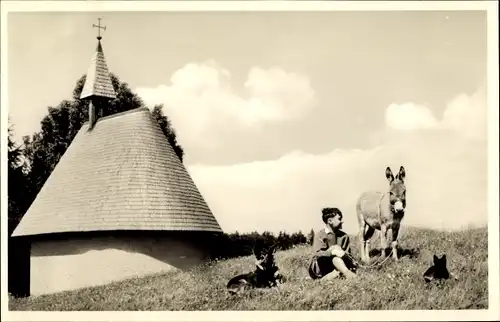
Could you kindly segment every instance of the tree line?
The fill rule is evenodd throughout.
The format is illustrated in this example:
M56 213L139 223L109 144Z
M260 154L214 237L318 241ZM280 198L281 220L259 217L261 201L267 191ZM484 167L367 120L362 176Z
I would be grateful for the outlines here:
M241 234L238 232L228 234L228 233L222 234L217 240L211 255L211 259L225 259L243 256L248 256L267 248L272 245L277 243L279 250L286 250L298 245L311 244L314 233L312 230L306 237L301 231L289 234L282 231L276 235L267 231L261 233L255 232Z

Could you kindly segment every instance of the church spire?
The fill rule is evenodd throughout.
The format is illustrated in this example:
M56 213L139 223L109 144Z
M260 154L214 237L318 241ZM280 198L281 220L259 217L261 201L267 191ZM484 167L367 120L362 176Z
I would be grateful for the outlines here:
M80 97L82 99L90 99L89 106L89 129L92 129L96 122L98 114L102 116L102 105L105 101L116 98L116 94L114 90L108 68L105 60L104 53L102 48L100 31L101 29L106 30L106 27L100 24L101 19L98 17L98 25L94 25L92 26L98 28L98 34L97 38L98 42L95 54L93 56L87 73L85 82Z

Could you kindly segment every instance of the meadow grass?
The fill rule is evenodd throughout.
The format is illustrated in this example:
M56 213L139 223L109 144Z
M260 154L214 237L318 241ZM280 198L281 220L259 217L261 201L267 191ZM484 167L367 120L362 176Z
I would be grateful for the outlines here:
M470 229L458 232L446 232L402 227L399 242L404 254L397 263L389 259L381 267L358 270L358 278L352 281L340 279L327 282L310 279L307 272L311 249L307 244L277 253L277 262L281 271L289 280L278 289L254 289L240 295L229 295L225 288L228 280L235 275L254 270L254 259L250 256L206 263L187 272L172 272L131 279L106 285L28 298L9 298L9 310L49 310L58 311L99 310L140 310L159 311L182 310L375 310L448 309L488 309L488 247L487 228ZM450 271L458 276L458 280L450 279L443 283L425 283L421 275L431 264L433 254L446 254ZM357 238L352 236L353 255L358 258ZM381 248L377 237L373 239L372 248Z

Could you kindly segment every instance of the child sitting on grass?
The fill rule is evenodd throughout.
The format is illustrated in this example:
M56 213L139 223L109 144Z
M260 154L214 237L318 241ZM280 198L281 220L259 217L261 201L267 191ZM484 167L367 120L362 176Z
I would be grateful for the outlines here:
M349 258L345 253L350 251L349 246L349 236L341 230L343 221L342 220L343 215L338 208L324 208L322 211L322 219L325 224L324 228L315 233L313 243L314 254L309 265L309 273L312 279L322 279L329 280L337 278L341 275L347 278L353 278L357 276L354 272L355 267Z

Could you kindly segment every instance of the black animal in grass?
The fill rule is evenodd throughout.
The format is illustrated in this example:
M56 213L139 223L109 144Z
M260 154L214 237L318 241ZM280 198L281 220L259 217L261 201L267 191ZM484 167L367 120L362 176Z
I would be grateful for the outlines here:
M445 280L449 278L450 276L454 276L448 271L447 266L447 262L446 255L442 255L442 257L438 259L438 256L434 255L433 258L433 266L427 269L425 273L423 274L424 280L428 283L434 280Z
M281 274L275 260L275 254L278 246L275 244L266 249L261 252L253 252L257 259L255 271L235 276L228 281L227 288L232 295L252 288L258 288L273 287L284 282L284 278Z

